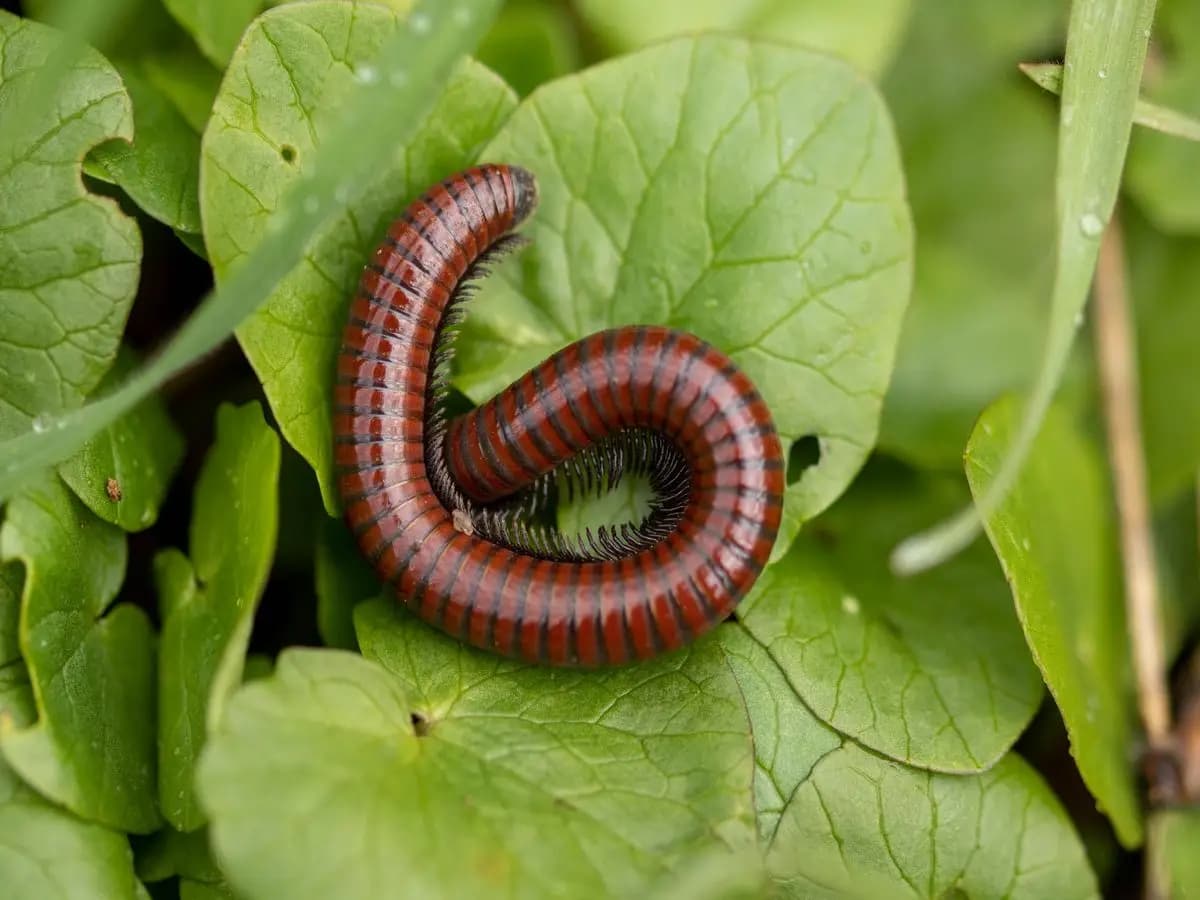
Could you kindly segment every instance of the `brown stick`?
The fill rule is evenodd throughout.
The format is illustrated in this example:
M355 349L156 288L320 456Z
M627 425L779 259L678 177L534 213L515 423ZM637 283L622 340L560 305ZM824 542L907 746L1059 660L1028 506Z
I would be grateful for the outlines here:
M1095 344L1118 513L1124 573L1126 613L1136 679L1138 706L1150 749L1166 749L1171 739L1171 715L1156 565L1150 519L1145 461L1140 426L1136 349L1126 279L1123 239L1119 223L1115 215L1105 232L1100 249L1094 291Z

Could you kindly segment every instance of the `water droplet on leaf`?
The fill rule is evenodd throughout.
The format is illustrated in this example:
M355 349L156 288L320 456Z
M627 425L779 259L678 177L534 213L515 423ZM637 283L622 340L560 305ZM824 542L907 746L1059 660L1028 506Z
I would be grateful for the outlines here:
M1104 224L1100 217L1093 213L1087 213L1080 217L1080 227L1081 231L1085 236L1093 238L1099 237L1104 228Z

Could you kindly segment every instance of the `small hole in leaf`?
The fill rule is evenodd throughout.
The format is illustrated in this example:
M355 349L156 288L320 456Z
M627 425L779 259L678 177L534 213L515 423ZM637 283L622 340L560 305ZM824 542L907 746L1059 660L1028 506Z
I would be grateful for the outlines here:
M419 737L423 737L429 733L430 725L426 718L416 712L410 714L410 719L415 735Z
M288 144L283 144L280 150L280 154L283 160L289 164L295 162L297 155L297 151L295 147Z
M798 482L806 470L818 464L821 457L820 439L815 435L806 435L794 441L788 453L787 468L787 485L791 486Z

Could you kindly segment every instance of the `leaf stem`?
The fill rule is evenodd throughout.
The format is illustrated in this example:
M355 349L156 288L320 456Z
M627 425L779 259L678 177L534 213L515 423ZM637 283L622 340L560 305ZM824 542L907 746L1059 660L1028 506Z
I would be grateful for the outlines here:
M1123 240L1120 222L1114 215L1101 242L1094 291L1094 340L1118 515L1125 588L1125 600L1140 715L1151 748L1163 748L1170 736L1171 717L1157 571L1151 527L1144 451L1140 425L1136 347L1127 286Z

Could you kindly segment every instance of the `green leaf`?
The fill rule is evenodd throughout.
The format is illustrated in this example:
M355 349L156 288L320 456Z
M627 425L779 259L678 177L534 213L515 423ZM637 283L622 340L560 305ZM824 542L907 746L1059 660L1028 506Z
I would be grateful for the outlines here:
M0 276L0 440L28 429L53 428L53 415L78 405L96 386L114 358L137 285L141 240L135 223L120 212L115 202L89 194L83 187L79 168L87 151L112 138L129 139L133 133L130 102L116 71L96 52L88 50L62 74L49 103L34 109L32 93L37 72L62 43L56 31L0 10L0 120L5 120L5 139L0 146ZM18 113L29 120L27 131L11 128Z
M278 525L279 440L255 402L242 407L220 406L217 415L215 444L207 456L196 485L190 540L192 572L178 553L171 550L155 559L164 622L160 654L158 770L159 798L164 817L178 830L191 831L205 822L194 793L194 767L208 731L220 717L227 695L241 681L242 667L257 604L273 558Z
M277 286L264 307L238 329L239 340L262 383L284 436L316 470L327 510L333 515L339 509L332 473L332 374L345 323L346 309L365 260L407 202L431 183L474 161L478 150L515 105L511 91L490 72L470 62L456 72L428 116L405 143L394 148L388 165L371 179L371 188L323 232L299 266ZM218 279L223 281L263 239L285 188L301 179L321 143L328 118L341 107L354 82L352 67L357 66L360 80L380 77L366 64L397 27L395 14L382 7L313 2L286 5L259 19L246 36L225 77L204 144L201 197L207 248Z
M247 897L376 897L384 884L421 897L506 896L637 896L684 858L713 847L745 848L752 844L751 747L739 693L716 645L707 641L669 659L607 673L553 672L521 666L460 646L383 601L360 605L356 615L360 645L378 664L339 651L285 651L272 678L240 689L201 763L200 782L219 858L237 890ZM289 821L288 841L279 841L274 823Z
M1041 0L1010 0L1004 3L917 3L908 35L883 84L897 126L917 235L915 283L881 423L880 447L919 467L959 469L962 450L980 410L1002 392L1027 388L1034 372L1046 325L1046 301L1053 279L1053 211L1046 198L1053 192L1055 137L1051 107L1013 73L1014 61L1031 46L1044 47L1054 42L1062 5Z
M511 2L505 6L475 53L479 61L495 71L522 96L526 96L541 84L576 70L582 61L579 43L568 8L551 0L532 0L532 2Z
M907 474L890 467L868 469L839 503L810 526L786 558L766 571L737 612L739 620L783 670L792 688L819 718L864 746L908 764L943 771L981 771L992 766L1011 746L1035 712L1043 693L1037 671L1030 662L1000 569L983 541L943 567L915 578L898 578L887 568L887 549L916 523L957 507L966 497L956 481Z
M55 475L38 480L10 501L0 537L0 558L23 561L26 571L19 638L37 702L37 724L0 733L0 749L11 766L38 791L86 819L135 833L151 832L160 822L154 795L154 636L144 612L128 603L108 609L122 581L127 559L124 533L94 517Z
M152 396L114 422L85 444L82 450L58 468L60 476L97 516L130 532L141 531L155 522L173 475L183 456L183 440L168 416L161 397ZM132 352L122 351L114 367L101 383L99 390L110 388L134 368L135 362Z
M753 37L801 45L840 55L872 73L882 70L900 38L912 5L911 0L855 0L834 5L816 0L796 0L786 3L764 0L664 0L650 5L634 0L581 0L578 8L586 23L609 48L619 52L650 44L674 35L710 31L733 32Z
M106 900L149 900L149 896L134 874L132 853L128 842L123 835L98 825L86 822L38 798L24 797L0 802L0 881L8 898L102 898Z
M643 521L649 512L653 494L648 477L625 474L613 489L596 496L582 495L570 497L565 484L561 490L557 505L557 528L565 534L582 534L589 529L593 530L601 526Z
M107 142L95 148L88 159L100 166L110 181L120 186L145 212L171 227L190 232L199 232L201 227L198 194L200 141L199 134L168 99L131 65L125 64L120 67L121 78L133 103L134 131L133 144L120 140Z
M1134 122L1163 133L1188 140L1200 141L1200 121L1175 110L1152 103L1139 97L1134 109L1133 118ZM1042 88L1056 95L1061 94L1063 69L1061 64L1050 63L1036 64L1029 63L1020 65L1021 71Z
M966 547L978 535L981 520L989 517L1017 481L1064 374L1092 281L1101 237L1111 216L1122 174L1156 0L1076 0L1071 5L1060 119L1056 187L1056 265L1047 332L1038 371L1004 462L975 503L946 520L901 542L891 556L896 571L912 573L939 563Z
M1128 265L1130 269L1130 293L1136 320L1136 329L1141 417L1151 497L1158 504L1194 484L1200 464L1200 392L1194 391L1196 366L1194 335L1200 333L1200 305L1194 301L1200 291L1200 239L1164 236L1148 227L1140 218L1131 214L1124 217Z
M873 88L841 61L804 51L721 36L670 41L547 85L525 100L482 156L527 165L538 176L542 203L525 232L533 245L498 266L468 310L456 362L458 387L479 402L564 345L604 327L641 323L665 324L697 333L729 353L750 375L770 406L785 443L816 435L822 455L789 489L777 554L784 551L801 523L834 500L860 468L872 445L910 282L911 232L898 156L886 111Z
M1164 231L1196 234L1200 229L1200 186L1196 185L1195 173L1200 165L1200 147L1162 134L1141 132L1134 135L1127 170L1127 188L1153 222ZM1200 128L1196 121L1200 114L1200 7L1189 0L1161 0L1156 26L1162 66L1147 70L1145 92L1152 100L1189 116L1193 128Z
M723 626L717 634L744 697L754 735L756 763L756 801L761 841L780 896L847 898L911 897L946 898L957 896L1032 898L1097 897L1095 881L1067 816L1034 771L1010 753L983 775L934 774L884 760L828 729L798 698L785 675L764 648L739 626Z
M201 51L219 68L224 68L228 63L244 31L263 5L262 0L180 0L163 0L163 5L182 27L193 37Z
M1063 717L1080 773L1126 847L1138 846L1142 836L1141 815L1130 761L1135 739L1135 719L1125 632L1121 577L1104 461L1097 447L1084 439L1061 413L1054 411L1047 419L1029 461L1009 496L985 521L985 528L1008 578L1029 647ZM973 493L979 498L992 483L1017 426L1019 409L1010 399L986 409L966 450L966 469Z
M253 253L209 296L161 351L118 390L60 418L56 427L42 432L31 430L0 444L0 500L12 496L35 471L63 461L102 427L138 403L183 368L219 345L238 323L256 308L304 255L309 240L354 196L354 188L385 169L395 152L437 97L436 87L442 85L465 53L479 40L494 16L499 0L418 0L409 27L396 30L380 49L375 59L363 62L374 72L384 75L359 86L343 103L343 110L325 134L317 159L310 160L304 177L289 188L279 210L276 227L269 231ZM80 28L94 27L100 5L76 2L71 9L80 9ZM54 81L51 76L34 78L36 93ZM403 82L408 89L396 92L393 85ZM305 7L316 7L319 0L311 0ZM110 0L119 6L128 0Z
M1200 859L1195 851L1200 844L1200 811L1183 809L1160 811L1155 814L1151 823L1155 839L1149 845L1155 852L1147 864L1154 867L1157 884L1171 893L1167 896L1180 900L1200 895Z
M347 526L339 519L327 518L320 523L315 556L315 574L317 601L317 627L323 641L328 646L351 650L358 648L353 619L353 610L360 602L380 595L384 590L373 570L362 556Z

